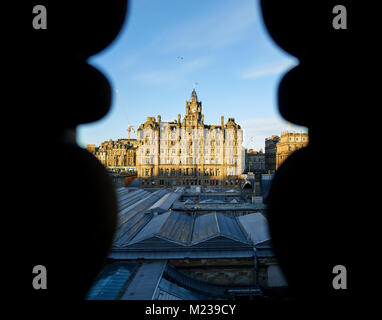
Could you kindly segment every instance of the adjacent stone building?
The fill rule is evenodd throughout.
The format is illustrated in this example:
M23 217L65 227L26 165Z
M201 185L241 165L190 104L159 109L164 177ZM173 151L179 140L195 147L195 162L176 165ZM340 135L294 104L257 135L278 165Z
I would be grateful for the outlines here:
M111 140L101 143L100 147L95 147L95 145L87 145L87 150L95 155L95 156L107 169L112 170L120 171L135 170L136 165L136 161L137 139L119 139L115 141Z
M93 154L95 154L96 150L96 148L95 144L88 144L86 148L86 150Z
M304 147L308 145L308 134L303 132L298 133L287 131L281 133L281 137L280 142L277 143L276 148L277 148L276 155L276 171L283 162L284 162L289 155L295 151Z
M255 151L251 149L247 150L246 148L245 157L245 171L246 173L251 172L263 172L265 169L265 155L262 149L258 150L260 151Z
M157 120L153 117L148 117L146 122L141 124L137 132L138 145L137 156L137 170L140 186L145 187L172 186L186 186L190 185L240 187L239 179L245 164L245 154L242 146L243 136L241 127L231 118L225 123L222 115L220 125L208 125L204 123L204 116L202 112L202 102L198 100L195 88L192 92L190 101L186 101L186 114L182 121L180 113L177 120L170 122L161 121L161 116L157 116Z
M270 137L265 139L265 170L268 172L273 173L276 169L276 155L277 149L276 144L280 141L280 137L274 135Z

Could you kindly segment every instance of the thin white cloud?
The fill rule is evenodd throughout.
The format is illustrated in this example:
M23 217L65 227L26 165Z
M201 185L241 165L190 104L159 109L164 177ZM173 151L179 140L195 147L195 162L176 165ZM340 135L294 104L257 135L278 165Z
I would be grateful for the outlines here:
M175 80L175 75L173 72L165 70L157 70L155 71L148 71L140 73L134 77L134 79L146 84L155 84L153 85L159 84L163 84L171 82Z
M122 69L128 69L136 65L139 61L139 55L137 54L131 54L123 57L119 63L119 67Z
M243 79L253 79L271 75L274 75L283 73L295 66L297 65L297 62L293 60L289 60L287 61L280 62L276 64L275 64L259 66L254 66L242 72L240 77Z

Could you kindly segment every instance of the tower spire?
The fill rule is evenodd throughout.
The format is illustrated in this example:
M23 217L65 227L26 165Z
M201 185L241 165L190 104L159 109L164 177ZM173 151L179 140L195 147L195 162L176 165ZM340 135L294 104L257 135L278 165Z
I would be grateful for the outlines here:
M196 91L194 86L191 96L191 101L195 101L196 103L197 99L197 96Z

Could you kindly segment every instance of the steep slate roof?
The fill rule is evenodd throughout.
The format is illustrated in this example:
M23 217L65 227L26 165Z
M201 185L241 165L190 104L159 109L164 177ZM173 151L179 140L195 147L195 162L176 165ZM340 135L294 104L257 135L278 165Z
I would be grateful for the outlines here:
M234 240L246 242L247 241L246 237L238 225L236 218L232 217L219 213L210 213L199 216L195 218L194 230L192 239L192 243L194 244L220 235Z
M179 189L174 192L168 193L166 194L150 207L147 211L153 212L160 213L166 212L172 206L174 202L178 200L182 194L182 189Z
M135 244L151 239L150 242L152 245L156 237L158 245L166 241L178 246L195 246L201 243L214 239L221 242L225 242L223 238L227 239L231 242L239 242L246 246L250 246L250 242L239 225L237 219L220 213L211 213L198 216L190 216L189 214L171 211L155 216L129 241L122 243L118 243L118 245L127 248ZM125 238L129 239L131 238L128 234ZM132 230L126 230L127 234Z
M124 194L120 196L118 204L119 208L119 226L114 237L114 245L123 245L132 239L151 219L153 215L151 212L146 212L146 210L155 203L163 196L169 193L165 188L152 193L145 191L137 193L136 192Z
M205 256L205 253L211 254L215 257L236 256L252 256L254 247L270 239L265 217L260 213L249 214L237 217L221 212L211 212L198 215L174 211L168 211L184 190L180 189L173 191L166 189L161 189L154 192L150 192L146 190L133 190L129 193L118 189L120 210L119 221L119 227L116 233L110 257L120 259L137 256L146 258L151 257L158 260L161 256L169 258Z
M247 233L254 244L260 243L271 238L269 233L267 220L262 213L254 213L238 217L241 224Z

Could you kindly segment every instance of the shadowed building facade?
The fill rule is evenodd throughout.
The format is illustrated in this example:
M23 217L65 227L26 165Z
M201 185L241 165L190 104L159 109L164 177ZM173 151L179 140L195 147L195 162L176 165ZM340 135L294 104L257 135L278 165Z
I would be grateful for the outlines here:
M265 155L262 149L261 148L258 152L252 149L247 150L246 148L245 155L245 171L246 173L251 172L263 172L265 169Z
M276 169L276 155L277 149L276 144L280 141L280 137L274 135L265 139L265 170L273 174Z
M245 154L242 146L243 136L241 127L235 123L234 118L229 118L226 124L222 115L220 125L208 125L204 123L204 116L202 112L202 102L198 100L195 88L192 92L190 101L186 101L186 114L182 121L180 113L177 121L169 122L161 121L161 117L148 117L146 122L141 124L137 132L138 147L137 152L137 170L140 186L147 187L200 185L205 186L240 187L239 179L245 165Z

